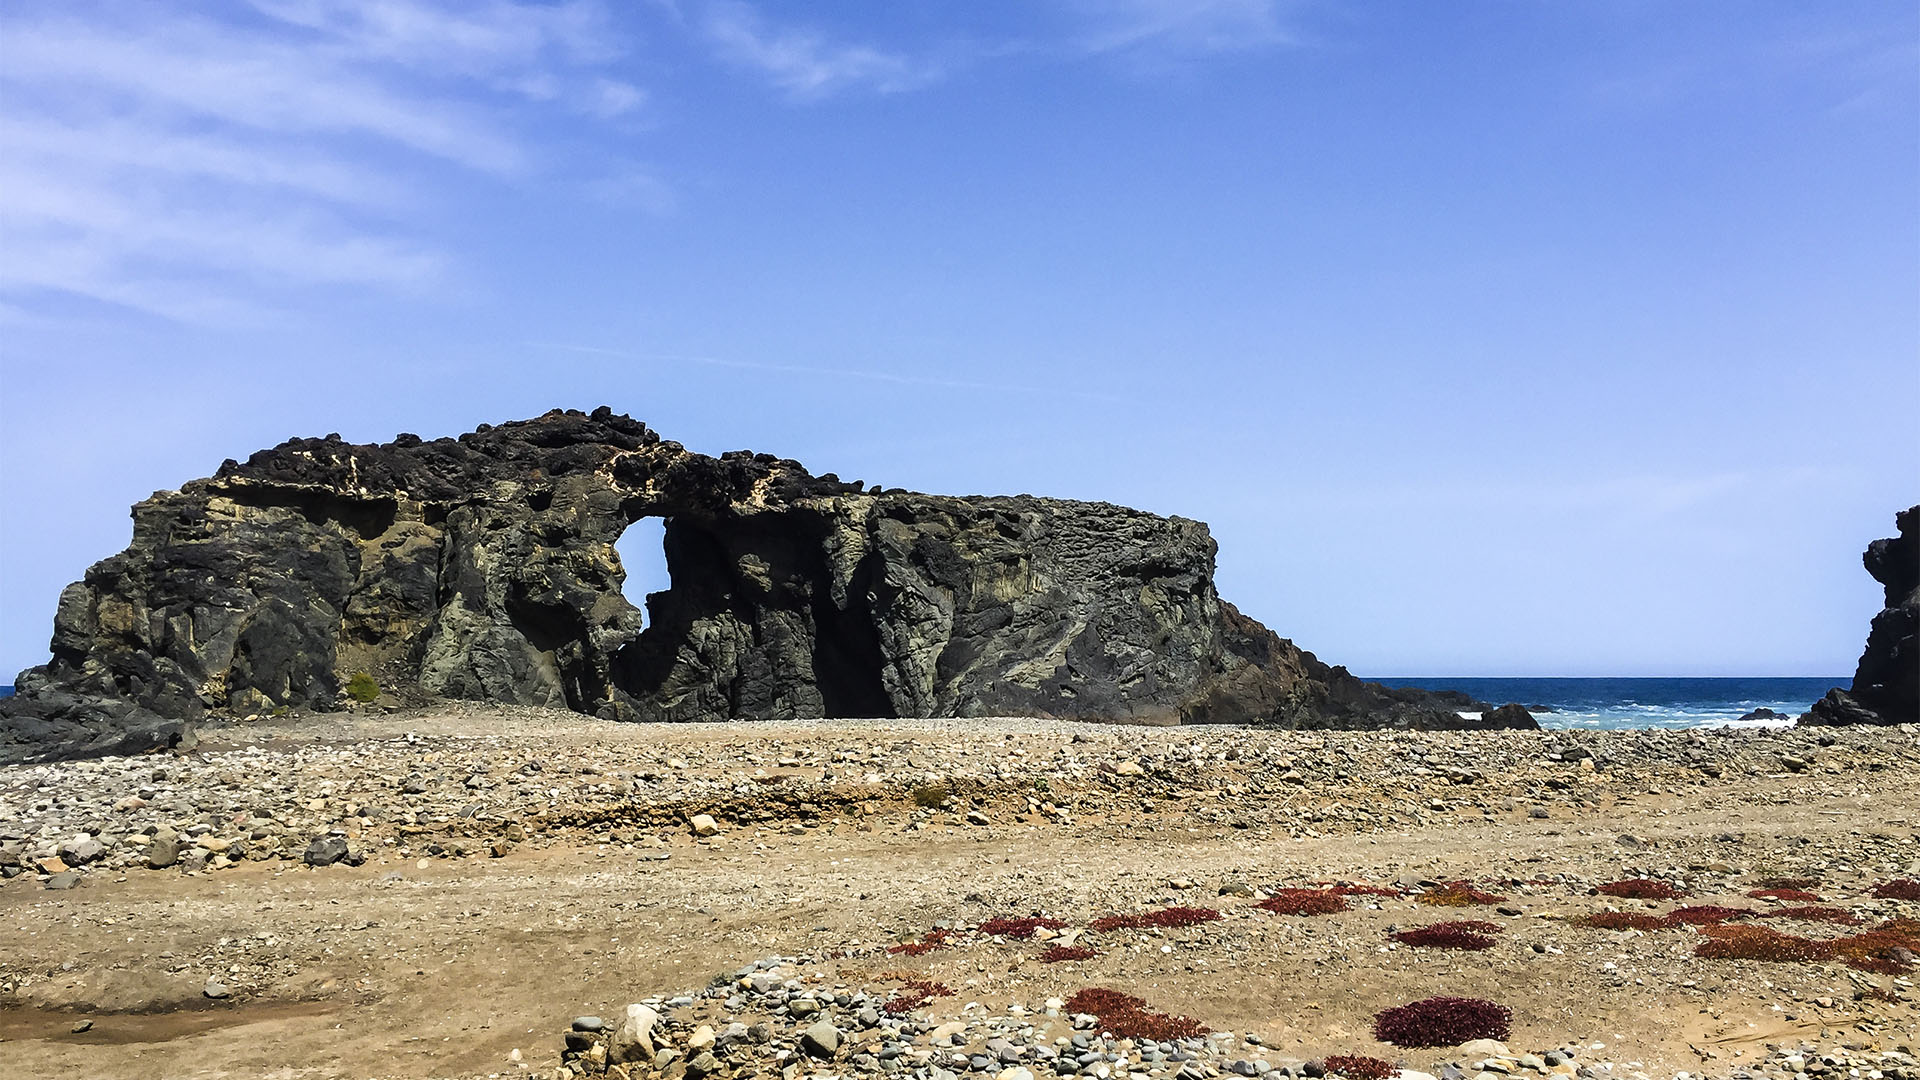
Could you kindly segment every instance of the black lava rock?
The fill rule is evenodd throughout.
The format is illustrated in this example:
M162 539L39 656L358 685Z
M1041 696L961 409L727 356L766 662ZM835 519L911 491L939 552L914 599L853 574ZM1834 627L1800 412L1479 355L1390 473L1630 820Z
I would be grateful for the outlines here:
M1873 541L1862 556L1866 570L1884 589L1884 608L1872 620L1867 641L1849 690L1833 689L1798 721L1804 725L1892 724L1920 722L1920 504L1895 514L1899 536Z
M308 865L319 867L329 866L348 857L349 846L345 837L327 836L314 839L305 849L304 860Z
M1221 600L1213 584L1216 546L1204 523L1101 503L1035 498L876 493L766 453L696 454L605 408L554 412L453 437L355 446L335 436L289 441L135 505L133 542L61 594L48 664L21 675L18 695L0 701L0 761L132 752L178 745L201 716L351 708L350 681L414 702L459 698L559 707L622 720L702 721L843 717L1030 715L1159 723L1244 722L1315 728L1475 728L1457 714L1484 707L1465 695L1389 689L1328 666ZM663 518L670 588L649 597L645 615L625 598L615 540L641 517Z

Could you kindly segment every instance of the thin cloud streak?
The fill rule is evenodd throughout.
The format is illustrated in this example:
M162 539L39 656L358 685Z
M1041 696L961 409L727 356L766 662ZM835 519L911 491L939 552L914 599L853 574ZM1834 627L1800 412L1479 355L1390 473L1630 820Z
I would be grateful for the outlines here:
M1832 97L1827 111L1838 115L1911 100L1916 60L1920 60L1920 47L1904 25L1889 21L1880 25L1863 25L1778 39L1729 34L1712 49L1662 55L1593 81L1578 91L1598 106L1628 110L1650 110L1710 99L1750 96L1758 86L1773 91L1794 84L1823 86Z
M1073 1L1071 5L1091 26L1079 42L1087 52L1104 53L1149 49L1190 55L1242 51L1299 43L1282 16L1283 0L1126 0L1102 2Z
M743 0L716 0L708 6L701 26L724 61L759 72L795 100L814 102L844 90L862 88L885 94L919 89L939 80L943 73L939 67L865 45L833 42L816 30L774 26Z
M620 51L612 46L607 14L599 5L577 1L547 5L528 5L499 0L470 0L447 8L413 0L362 0L353 4L330 0L250 0L255 9L279 21L320 32L350 43L356 53L411 66L429 65L471 76L491 75L507 66L537 66L550 51L572 60L595 63L613 59Z
M501 0L476 0L444 6L421 0L252 0L253 8L274 19L315 33L326 45L359 62L386 64L446 81L469 80L534 101L566 103L575 110L603 117L621 116L645 103L646 93L634 85L602 76L574 77L568 73L575 68L593 68L618 60L622 52L608 11L601 3L582 0L558 4L530 4Z
M833 368L738 360L688 354L647 353L555 342L525 341L527 347L550 349L609 358L653 362L683 363L726 368L833 378L848 378L902 385L983 391L997 393L1024 393L1118 403L1122 398L1093 392L1015 384L908 375L868 370Z
M1477 515L1492 511L1536 515L1571 515L1618 523L1687 514L1717 503L1777 497L1782 492L1814 489L1843 490L1858 482L1859 475L1849 470L1799 466L1768 470L1705 471L1694 473L1637 473L1555 480L1495 479L1462 482L1346 483L1313 492L1316 505L1367 512L1393 506L1397 513L1414 507L1445 512L1469 510Z
M9 58L0 79L32 89L76 90L91 97L111 94L121 111L147 113L164 110L271 134L370 136L461 165L490 172L510 172L524 165L520 148L461 106L402 94L368 73L285 41L190 18L112 34L78 22L15 23L10 30Z
M205 179L262 188L280 188L347 206L394 207L404 201L402 186L371 170L322 153L239 138L163 132L121 120L103 120L84 128L65 123L0 117L0 143L15 160L34 160L49 174L98 173L122 169Z
M307 285L346 284L417 289L439 279L445 258L420 246L345 228L323 210L157 205L126 196L113 187L65 176L59 184L0 164L0 196L5 199L9 250L35 254L0 261L0 288L54 289L187 321L230 316L246 307L228 294L217 278L235 272L270 275L283 282Z

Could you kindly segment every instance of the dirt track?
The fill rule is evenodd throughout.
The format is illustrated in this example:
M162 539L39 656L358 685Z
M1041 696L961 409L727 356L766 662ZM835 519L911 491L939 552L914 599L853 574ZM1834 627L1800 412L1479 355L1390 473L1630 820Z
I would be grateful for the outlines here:
M1428 1070L1447 1054L1386 1048L1367 1035L1377 1010L1438 993L1490 998L1513 1007L1515 1049L1605 1043L1603 1057L1653 1075L1719 1075L1786 1039L1910 1046L1920 1025L1909 983L1840 967L1698 960L1691 931L1622 934L1571 926L1552 916L1663 907L1590 895L1590 884L1642 874L1684 881L1700 902L1762 906L1741 894L1763 875L1815 876L1827 898L1875 918L1915 909L1867 897L1870 884L1920 869L1920 732L1852 732L1812 753L1809 734L1745 733L1707 744L1712 767L1600 751L1601 768L1541 759L1567 737L1500 733L1428 737L1471 761L1480 742L1522 762L1463 779L1437 767L1404 782L1366 765L1365 737L1025 724L1012 737L988 725L781 725L754 729L598 727L563 729L454 712L209 736L199 759L219 768L237 744L265 750L268 774L287 784L306 747L346 753L411 729L430 734L422 754L478 744L504 764L597 755L596 780L627 762L677 761L679 775L724 777L759 740L771 748L752 772L790 776L810 794L698 839L680 822L695 805L676 789L670 816L633 811L653 797L622 792L623 815L571 813L564 798L504 815L530 834L499 857L424 857L420 843L354 822L367 862L313 869L283 857L183 875L176 870L96 870L70 891L47 891L32 873L0 885L0 1052L11 1075L374 1077L483 1076L552 1069L569 1018L687 989L768 955L803 956L847 979L923 970L960 990L926 1013L1039 1001L1091 985L1119 987L1220 1030L1255 1032L1282 1058L1370 1052ZM1043 912L1074 923L1163 903L1217 906L1226 918L1191 930L1113 935L1098 960L1040 966L1028 944L985 942L908 959L883 949L941 921L970 926L993 915ZM1417 881L1488 881L1512 913L1435 911L1402 897L1314 920L1271 916L1221 886L1263 889L1316 881ZM1505 928L1499 947L1478 954L1387 948L1386 930L1451 917L1494 918ZM1342 770L1271 783L1277 754L1307 766L1331 740L1362 748ZM60 765L68 774L11 770L12 794L102 781L100 771ZM946 783L955 796L939 809L916 805L915 791ZM1762 767L1784 753L1814 760L1800 771ZM204 996L209 976L236 987L224 1001ZM1012 768L1017 748L1053 781Z

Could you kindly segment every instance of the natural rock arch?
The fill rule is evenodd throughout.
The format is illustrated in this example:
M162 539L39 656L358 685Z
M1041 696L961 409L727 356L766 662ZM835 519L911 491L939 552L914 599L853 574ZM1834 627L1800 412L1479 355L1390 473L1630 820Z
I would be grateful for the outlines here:
M1027 497L956 497L872 490L767 454L699 455L604 407L590 414L568 410L429 442L408 434L382 445L352 445L335 436L290 441L134 506L134 541L61 595L49 664L22 674L19 697L4 706L15 742L61 739L60 726L77 724L105 740L138 720L337 706L343 682L363 670L403 696L465 698L562 707L619 719L687 720L1022 714L1164 722L1253 721L1316 726L1459 725L1451 709L1478 704L1386 690L1325 666L1221 601L1213 586L1215 545L1204 523L1103 504ZM626 598L616 541L637 519L663 518L670 588L650 598L651 619Z

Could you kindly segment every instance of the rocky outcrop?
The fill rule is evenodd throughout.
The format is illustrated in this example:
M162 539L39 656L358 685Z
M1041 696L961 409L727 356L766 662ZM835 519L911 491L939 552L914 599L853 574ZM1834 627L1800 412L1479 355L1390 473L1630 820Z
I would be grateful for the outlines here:
M1897 537L1875 540L1862 556L1867 572L1884 587L1884 608L1872 620L1869 635L1850 689L1833 689L1798 721L1810 725L1891 724L1920 722L1920 505L1896 513Z
M1484 713L1480 718L1484 726L1491 728L1526 728L1537 727L1537 723L1527 708L1517 703L1509 703Z
M153 745L179 737L179 724L206 714L335 708L350 677L363 671L401 699L463 698L555 706L617 719L692 720L1029 714L1157 722L1247 721L1298 726L1460 726L1455 710L1474 703L1381 688L1324 665L1219 599L1213 584L1215 545L1204 523L1103 504L1023 497L946 497L866 488L767 454L699 455L607 409L560 412L429 442L407 434L386 445L348 445L337 436L294 440L136 505L131 547L93 567L60 597L49 664L25 673L0 710L16 754L80 751L127 729ZM647 598L645 614L625 599L616 539L641 517L663 518L670 588Z

